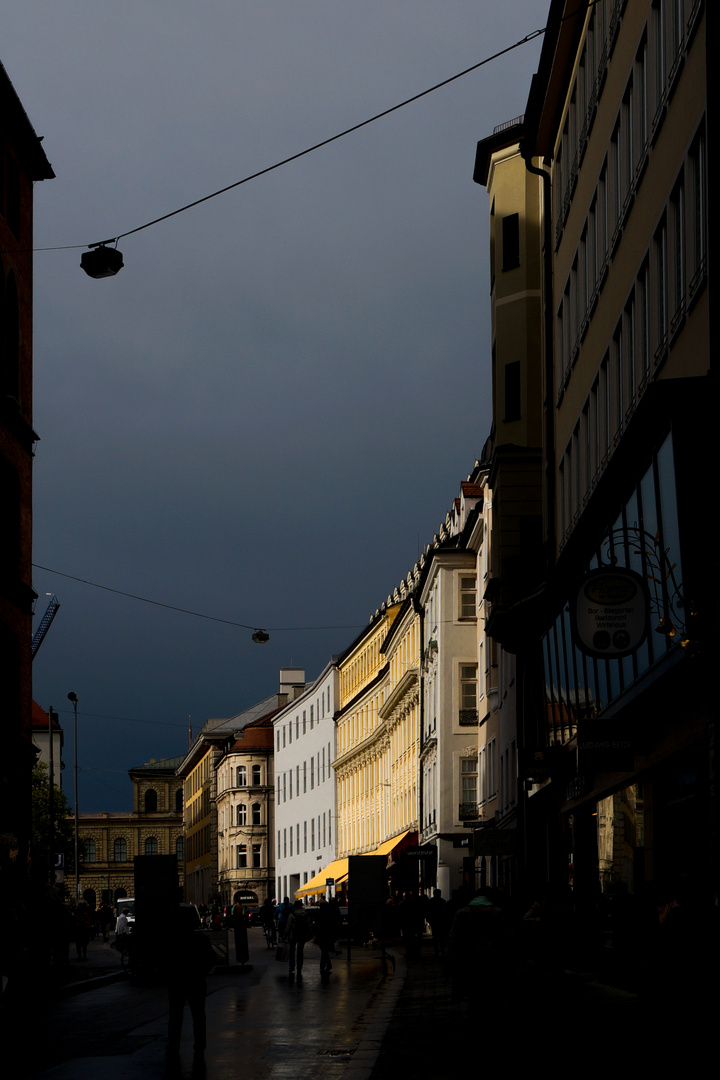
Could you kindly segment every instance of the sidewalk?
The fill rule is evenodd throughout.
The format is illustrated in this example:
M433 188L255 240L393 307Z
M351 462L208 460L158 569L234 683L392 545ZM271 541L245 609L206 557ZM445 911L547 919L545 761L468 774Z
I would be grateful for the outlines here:
M487 1068L535 1063L553 1047L584 1057L615 1030L637 1031L637 1002L634 995L595 984L564 978L511 990L512 1000L500 1000L490 987L477 1000L452 1003L450 978L443 963L434 958L431 938L424 939L421 960L406 964L402 947L390 948L384 971L379 948L353 948L349 962L346 954L334 959L330 979L320 979L318 948L308 944L303 978L290 980L286 964L277 963L258 932L250 932L250 965L243 970L233 961L209 978L207 1005L208 1039L205 1074L208 1080L236 1080L239 1073L257 1080L395 1080L398 1075L427 1075L436 1080L456 1080L459 1067L473 1060ZM137 1080L164 1076L167 1017L166 991L162 985L146 986L126 978L119 968L119 956L99 940L90 944L87 962L71 960L71 976L61 1000L52 1008L49 1038L56 1045L72 1032L72 1044L53 1057L62 1063L38 1075L48 1080L92 1080L100 1072L106 1080ZM183 1078L191 1076L192 1027L187 1009L181 1051ZM79 994L102 987L98 993Z
M109 941L104 943L101 936L90 941L87 948L87 959L83 961L76 957L74 944L70 944L69 963L63 968L54 970L51 974L51 981L58 992L64 995L84 992L126 978L126 973L122 967L120 953L110 947L110 942L115 938L112 934Z

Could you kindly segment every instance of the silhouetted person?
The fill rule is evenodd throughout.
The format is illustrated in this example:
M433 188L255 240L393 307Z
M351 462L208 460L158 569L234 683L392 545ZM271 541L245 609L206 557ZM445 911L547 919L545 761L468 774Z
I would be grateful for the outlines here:
M185 1001L189 1004L193 1021L194 1047L194 1057L196 1064L202 1061L206 1045L206 1017L205 1013L206 977L215 963L214 951L208 938L199 931L200 923L195 909L191 907L181 907L176 910L170 933L170 950L167 957L168 994L169 998L168 1033L168 1065L173 1066L179 1064L179 1051Z
M248 962L249 956L247 929L247 921L243 905L237 901L233 906L231 914L231 922L233 927L236 962L242 965Z
M292 975L297 967L298 978L300 978L304 959L304 948L306 943L312 936L312 929L309 917L304 908L301 900L296 900L287 922L286 937L289 944L289 974Z
M430 926L433 940L434 954L437 958L445 947L449 930L447 915L447 903L442 897L440 889L434 889L432 898L427 903L425 911L426 919Z
M320 969L321 975L327 975L331 971L330 950L337 939L339 932L339 928L336 914L325 899L321 899L317 909L315 922L314 935L315 942L320 949Z

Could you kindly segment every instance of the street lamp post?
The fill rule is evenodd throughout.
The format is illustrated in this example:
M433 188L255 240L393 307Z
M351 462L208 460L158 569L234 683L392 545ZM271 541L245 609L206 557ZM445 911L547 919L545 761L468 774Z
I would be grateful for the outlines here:
M78 724L77 720L78 698L76 693L70 692L67 696L69 701L73 704L74 714L74 833L75 891L75 900L79 900L80 893L79 874L79 837L78 794Z

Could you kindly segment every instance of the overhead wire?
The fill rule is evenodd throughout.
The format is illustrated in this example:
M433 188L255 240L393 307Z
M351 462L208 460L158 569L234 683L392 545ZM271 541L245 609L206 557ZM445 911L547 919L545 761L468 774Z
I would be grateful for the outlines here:
M529 33L522 38L484 58L476 63L386 109L379 112L273 164L246 176L236 181L129 230L89 244L78 244L37 247L24 250L36 252L100 247L109 244L116 244L122 239L140 232L258 178L270 173L367 126L423 98L545 34L546 26Z
M155 606L242 629L257 630L262 624L247 624L210 615L152 599L123 590L111 587L86 579L50 568L33 562L34 568L84 584L89 586ZM262 629L275 632L284 631L297 631L351 629L358 629L363 624L343 624L341 625L306 626L268 626L262 625Z

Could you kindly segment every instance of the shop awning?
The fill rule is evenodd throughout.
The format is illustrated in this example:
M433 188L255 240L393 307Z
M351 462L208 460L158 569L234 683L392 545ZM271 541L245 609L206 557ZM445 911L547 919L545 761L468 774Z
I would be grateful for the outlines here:
M375 851L366 854L379 855L387 855L409 834L411 830L405 830L405 831L386 841L378 847Z
M346 879L348 872L348 858L342 858L333 862L317 874L295 892L295 897L300 898L325 892L327 879L331 878L335 880L336 884Z
M301 898L324 893L326 888L326 882L328 878L334 879L336 885L346 881L348 874L348 857L334 861L322 870L295 892L295 898ZM386 841L373 851L362 853L366 855L387 855L407 837L411 830L405 831Z

